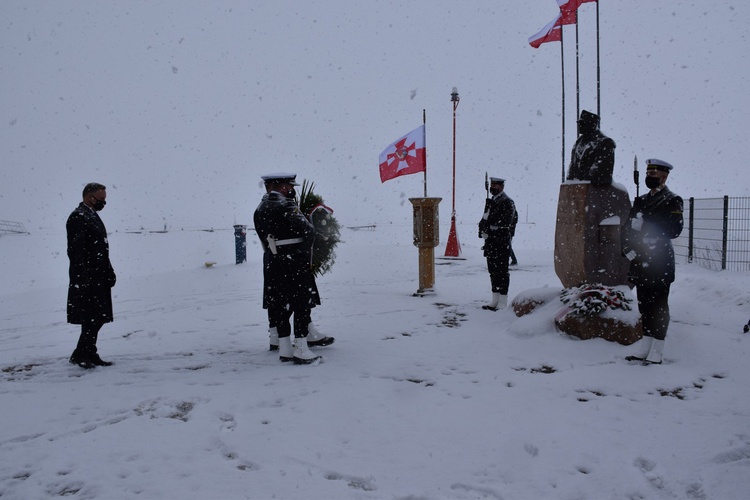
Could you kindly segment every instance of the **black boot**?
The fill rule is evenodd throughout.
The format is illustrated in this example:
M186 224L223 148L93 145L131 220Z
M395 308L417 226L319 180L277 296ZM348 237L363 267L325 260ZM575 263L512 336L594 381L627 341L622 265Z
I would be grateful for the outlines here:
M102 360L98 354L99 353L94 353L89 356L90 361L95 365L98 366L110 366L114 363L111 362Z
M75 349L69 359L69 362L78 366L85 369L93 369L96 365L87 353Z
M70 362L86 369L90 369L99 366L108 366L98 357L96 345L99 331L102 327L102 323L83 323L81 326L81 333L78 340L77 346L70 358Z

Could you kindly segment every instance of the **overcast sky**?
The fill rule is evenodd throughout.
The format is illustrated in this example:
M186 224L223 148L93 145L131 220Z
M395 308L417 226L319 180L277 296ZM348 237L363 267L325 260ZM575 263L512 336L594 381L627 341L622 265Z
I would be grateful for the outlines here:
M526 39L554 18L558 8L553 0L517 2L477 1L281 1L267 2L211 1L83 1L67 2L10 0L0 3L0 89L2 168L0 172L0 219L22 221L29 230L61 231L86 182L98 181L109 187L105 220L110 231L142 227L226 227L248 222L262 192L259 175L271 171L292 171L313 182L343 224L410 223L410 198L423 195L421 174L379 183L377 156L392 141L421 124L423 108L427 112L428 195L443 197L440 216L446 224L451 212L452 124L451 88L457 86L461 98L457 115L457 221L473 224L482 213L485 171L508 179L506 190L516 201L523 219L551 232L561 176L561 75L559 42L532 49ZM685 197L750 196L746 162L750 109L747 89L750 3L735 1L695 2L611 1L601 1L601 129L617 142L615 179L633 192L633 158L659 157L676 165L669 186ZM595 3L580 7L580 108L596 110ZM566 27L566 162L575 137L575 30Z

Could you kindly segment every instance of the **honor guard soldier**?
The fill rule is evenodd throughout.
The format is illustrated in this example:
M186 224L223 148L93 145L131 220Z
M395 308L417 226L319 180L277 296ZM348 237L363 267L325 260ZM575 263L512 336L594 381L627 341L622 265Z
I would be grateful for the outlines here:
M484 214L479 223L479 237L484 239L483 251L486 257L492 290L492 299L489 304L482 306L483 309L495 311L498 309L507 307L507 298L509 286L509 262L511 250L511 242L517 216L514 202L504 191L505 178L490 177L488 196L486 201Z
M267 191L254 213L255 228L264 250L263 263L264 286L263 293L263 307L268 310L269 323L276 326L278 337L278 349L281 362L292 361L296 364L309 364L322 359L309 350L307 339L312 307L321 303L311 267L312 250L315 234L313 226L300 211L295 201L296 174L278 173L261 176ZM294 345L291 340L292 326L289 319L293 316Z
M630 214L629 221L623 228L622 242L624 255L631 261L628 280L636 286L639 311L641 315L644 336L641 341L639 353L625 358L630 361L641 361L645 364L661 364L664 344L670 319L668 299L671 284L675 278L675 257L671 240L679 236L683 228L683 199L670 191L666 184L667 179L673 167L667 162L657 159L648 159L647 164L647 174L644 180L649 192L635 199Z

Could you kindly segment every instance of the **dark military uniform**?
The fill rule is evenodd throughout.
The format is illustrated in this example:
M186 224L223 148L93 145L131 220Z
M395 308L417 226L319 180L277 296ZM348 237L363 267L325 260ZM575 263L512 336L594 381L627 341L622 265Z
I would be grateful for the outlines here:
M509 264L512 234L515 226L514 219L517 215L514 202L505 192L501 193L486 201L485 215L479 223L480 238L483 234L487 235L483 249L487 262L493 293L508 294L509 282Z
M631 260L631 264L628 278L637 288L638 305L643 325L644 335L659 340L665 339L669 322L669 312L668 297L671 283L675 280L675 257L671 240L679 236L683 228L683 200L665 186L654 194L648 193L635 199L630 215L630 220L623 228L623 254ZM633 229L634 221L639 218L643 218L640 230Z
M311 267L312 248L315 236L314 228L299 210L294 200L289 199L277 192L273 191L264 195L254 214L255 229L264 248L263 264L264 274L263 307L268 309L270 323L276 325L279 337L288 337L291 332L290 318L294 313L294 329L295 337L307 337L311 308L321 303Z

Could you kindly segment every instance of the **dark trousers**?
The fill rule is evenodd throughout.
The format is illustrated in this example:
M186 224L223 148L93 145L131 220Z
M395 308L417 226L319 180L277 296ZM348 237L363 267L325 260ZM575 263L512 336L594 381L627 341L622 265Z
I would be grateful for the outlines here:
M498 247L486 250L487 264L493 293L499 293L507 296L509 287L509 269L510 245Z
M311 308L305 308L297 310L292 310L285 307L269 307L268 311L269 325L276 326L279 338L290 337L292 330L292 326L290 320L293 314L294 332L294 336L298 338L307 337L309 324L311 321Z
M648 285L637 285L637 292L638 306L642 321L644 336L649 336L659 340L665 340L670 319L668 299L670 288L670 283L659 283Z
M99 331L103 325L103 323L96 323L89 322L81 324L81 333L75 350L80 353L91 354L97 354L97 347L96 345Z

